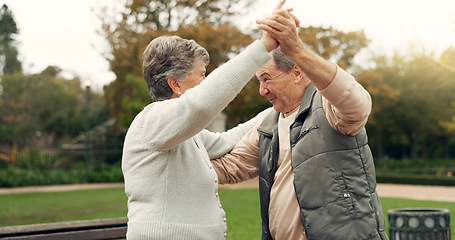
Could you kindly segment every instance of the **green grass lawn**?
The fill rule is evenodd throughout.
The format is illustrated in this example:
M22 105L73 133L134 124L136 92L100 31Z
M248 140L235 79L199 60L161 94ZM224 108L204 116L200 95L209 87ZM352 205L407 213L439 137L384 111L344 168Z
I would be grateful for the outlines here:
M86 190L66 192L13 194L7 195L0 195L0 226L5 226L52 222L106 218L125 217L127 212L126 201L126 197L122 188L110 188L108 189ZM246 189L232 190L220 189L220 196L223 206L227 214L228 224L228 235L227 239L242 240L260 239L261 231L261 225L259 205L259 196L258 189ZM387 217L387 210L401 208L415 208L419 207L428 208L445 208L450 210L451 216L451 229L455 229L455 202L447 202L415 200L392 198L381 198L382 204ZM452 231L452 240L455 240L455 235ZM388 225L386 218L386 231Z
M20 194L0 195L0 226L17 225L41 223L78 220L85 220L103 218L107 218L126 217L127 208L126 203L127 199L124 192L123 188L105 188L107 189L87 190L64 192L40 193L26 193Z

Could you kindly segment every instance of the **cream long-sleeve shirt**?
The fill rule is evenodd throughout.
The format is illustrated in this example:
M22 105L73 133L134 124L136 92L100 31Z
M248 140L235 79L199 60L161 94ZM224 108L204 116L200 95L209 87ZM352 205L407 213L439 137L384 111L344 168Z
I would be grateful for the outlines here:
M371 98L368 92L348 73L338 67L336 76L330 85L326 88L320 91L323 98L323 108L327 119L332 127L343 134L350 135L354 135L360 132L366 123L371 109ZM271 235L275 240L302 239L307 239L304 235L300 214L299 207L295 194L293 182L294 178L291 166L290 141L279 141L279 151L278 167L271 191L269 213L269 226ZM230 153L221 158L211 161L218 175L220 184L235 183L250 179L256 177L258 173L259 135L257 128L260 122L246 134ZM278 129L279 139L289 139L289 128L296 118L298 108L284 117L282 113L278 121Z

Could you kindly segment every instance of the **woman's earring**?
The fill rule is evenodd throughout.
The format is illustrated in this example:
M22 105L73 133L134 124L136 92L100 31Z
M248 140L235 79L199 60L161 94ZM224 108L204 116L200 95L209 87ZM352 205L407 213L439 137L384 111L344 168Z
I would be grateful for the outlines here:
M181 95L181 92L178 92L178 95Z

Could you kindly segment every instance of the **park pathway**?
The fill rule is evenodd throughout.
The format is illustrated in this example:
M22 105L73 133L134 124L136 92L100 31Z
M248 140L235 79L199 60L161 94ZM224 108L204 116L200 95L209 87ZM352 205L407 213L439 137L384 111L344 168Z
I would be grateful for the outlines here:
M416 185L394 184L377 184L377 190L379 197L391 197L412 199L421 200L427 200L444 201L455 202L455 187L451 186L436 186ZM245 188L258 188L258 182L257 178L237 184L229 185L220 185L220 188L234 189Z
M424 200L431 200L455 202L455 187L443 186L406 185L402 184L378 184L377 189L378 195L381 197L391 197ZM103 183L99 184L81 184L63 185L41 186L37 186L13 188L0 188L0 194L26 193L27 192L48 192L69 191L87 189L112 188L123 187L123 183ZM257 178L249 180L242 183L231 185L220 185L220 188L227 189L254 188L258 188L258 181Z

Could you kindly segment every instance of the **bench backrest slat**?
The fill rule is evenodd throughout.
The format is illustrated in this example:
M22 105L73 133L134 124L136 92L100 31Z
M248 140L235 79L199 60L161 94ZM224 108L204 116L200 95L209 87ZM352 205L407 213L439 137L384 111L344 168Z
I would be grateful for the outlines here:
M52 240L82 239L90 240L100 239L113 239L124 238L126 237L127 223L127 218L112 218L110 219L102 219L77 221L50 223L26 225L4 227L0 227L0 239L46 239Z

